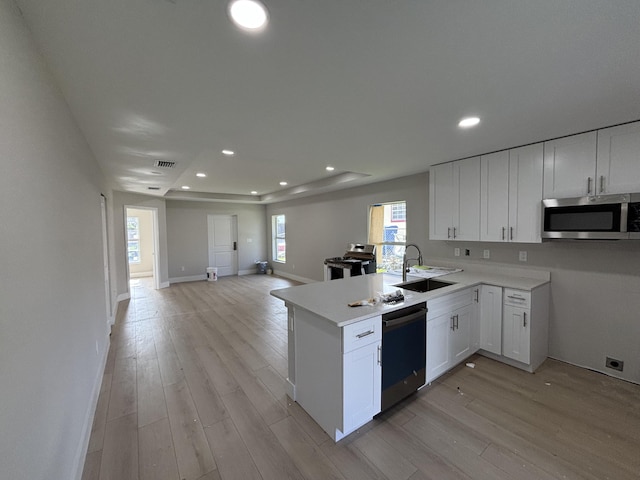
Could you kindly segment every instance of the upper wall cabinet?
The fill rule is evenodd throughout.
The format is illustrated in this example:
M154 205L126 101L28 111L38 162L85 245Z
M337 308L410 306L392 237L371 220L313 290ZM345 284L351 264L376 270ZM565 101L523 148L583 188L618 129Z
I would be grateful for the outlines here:
M596 132L590 132L544 142L544 198L578 197L595 194L596 154Z
M541 204L542 196L543 144L540 143L483 156L481 158L481 188L480 241L537 243L541 242L540 227Z
M596 188L598 194L633 193L640 192L640 122L633 123L599 130L597 136L597 153Z
M461 240L468 241L479 240L480 163L478 157L433 166L430 170L429 180L430 186L429 219L430 233L429 237L433 240Z
M545 142L544 161L544 198L560 198L622 193L634 193L640 191L640 122L627 124Z

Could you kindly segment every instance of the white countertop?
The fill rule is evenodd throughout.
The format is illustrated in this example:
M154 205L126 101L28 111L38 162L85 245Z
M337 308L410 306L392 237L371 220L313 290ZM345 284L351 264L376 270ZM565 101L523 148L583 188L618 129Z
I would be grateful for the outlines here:
M426 301L476 285L486 284L529 291L537 287L549 282L549 274L537 275L532 277L498 273L474 271L474 272L461 271L438 277L438 280L455 283L453 285L428 292L422 293L401 289L405 301L394 304L377 303L372 305L349 307L349 303L376 297L380 293L392 293L399 289L396 285L403 282L400 276L388 274L373 274L308 284L271 291L271 295L295 306L309 311L340 327L368 318ZM409 275L407 280L420 280L420 278Z

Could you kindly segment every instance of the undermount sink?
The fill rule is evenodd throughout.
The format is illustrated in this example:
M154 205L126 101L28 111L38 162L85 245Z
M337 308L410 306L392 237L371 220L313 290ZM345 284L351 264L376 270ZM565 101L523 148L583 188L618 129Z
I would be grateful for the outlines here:
M410 281L395 285L396 286L404 289L422 293L449 286L454 284L452 283L438 280L430 279L420 279L422 280Z

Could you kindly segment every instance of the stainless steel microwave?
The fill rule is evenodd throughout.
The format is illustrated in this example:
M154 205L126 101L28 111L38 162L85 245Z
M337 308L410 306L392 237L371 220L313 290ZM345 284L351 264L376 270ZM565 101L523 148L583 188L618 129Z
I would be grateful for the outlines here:
M606 240L629 239L640 239L640 194L617 194L615 195L601 195L597 196L543 200L542 239L601 239Z

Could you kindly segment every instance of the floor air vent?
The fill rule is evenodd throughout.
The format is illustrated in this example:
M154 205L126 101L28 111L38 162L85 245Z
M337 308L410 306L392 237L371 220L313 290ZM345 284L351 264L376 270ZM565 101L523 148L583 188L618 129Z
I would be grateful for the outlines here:
M170 161L157 160L154 164L155 167L168 168L172 168L175 166L176 162Z
M160 190L160 187L153 186L149 186L148 189L151 190Z

